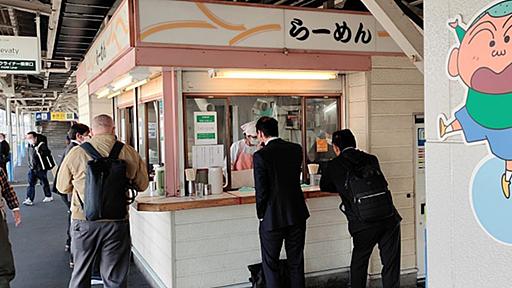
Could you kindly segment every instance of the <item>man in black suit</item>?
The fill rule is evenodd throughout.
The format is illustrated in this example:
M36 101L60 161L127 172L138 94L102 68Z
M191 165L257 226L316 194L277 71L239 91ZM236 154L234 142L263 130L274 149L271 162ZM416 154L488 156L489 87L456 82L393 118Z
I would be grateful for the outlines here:
M391 217L373 222L362 221L356 214L352 206L353 197L350 190L346 189L346 180L348 169L354 169L358 165L370 165L380 171L380 167L377 157L356 149L356 139L349 129L334 132L333 137L334 152L338 156L329 162L327 168L322 174L320 185L322 191L339 193L342 200L340 208L347 218L349 231L353 239L353 249L350 269L351 283L351 288L366 288L367 282L369 260L375 246L378 245L383 266L382 271L383 288L400 288L400 260L401 254L400 231L400 223L402 219L397 211Z
M260 222L259 230L262 254L262 265L267 288L277 288L281 287L279 276L279 256L284 240L285 246L290 275L290 283L293 288L305 288L304 263L303 253L305 241L306 222L309 214L301 187L300 178L303 153L300 145L288 142L278 138L278 122L274 118L262 117L257 121L256 128L259 140L266 145L254 154L254 173L256 192L256 201L257 215Z
M60 160L58 168L54 178L57 179L59 169L61 164L67 154L75 147L86 141L89 137L90 130L88 126L84 124L78 123L74 123L68 131L67 137L70 141L66 147ZM52 189L54 193L56 193L60 195L64 203L68 209L66 217L67 217L67 225L66 230L67 234L67 238L65 246L65 250L69 252L71 243L70 229L71 221L71 213L70 209L71 205L71 199L68 194L63 194L59 192L56 186L57 182L58 181L54 181L54 185ZM72 257L70 256L70 266L72 269L74 265Z
M5 140L6 137L4 133L0 133L0 166L4 171L7 175L7 164L10 160L10 147L9 143Z

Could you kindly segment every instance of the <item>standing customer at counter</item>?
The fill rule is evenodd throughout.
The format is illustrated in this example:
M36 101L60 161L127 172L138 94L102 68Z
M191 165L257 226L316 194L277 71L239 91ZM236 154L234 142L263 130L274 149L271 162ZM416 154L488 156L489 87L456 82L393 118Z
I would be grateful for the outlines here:
M353 247L350 271L351 288L366 288L367 282L369 260L375 246L378 245L383 266L382 271L383 288L400 288L400 267L401 247L400 222L402 218L393 206L390 197L387 203L390 207L388 216L376 220L368 221L362 218L362 213L357 210L359 204L355 204L356 195L351 190L350 179L357 176L349 176L349 173L353 173L361 168L378 172L382 175L377 157L356 149L356 139L349 129L334 132L333 137L334 152L338 156L329 162L326 170L322 175L320 185L321 191L332 191L340 194L342 201L340 208L348 220L349 231L353 239ZM379 201L378 197L386 193L379 190L374 194L358 198L358 201ZM387 183L382 176L386 192L391 193L387 189Z
M100 271L105 287L127 287L127 278L129 270L131 243L127 206L122 216L114 218L106 218L100 215L97 219L89 219L91 211L111 207L120 208L118 204L127 205L127 199L123 197L115 200L115 206L110 202L100 202L101 207L95 207L97 195L93 195L87 186L94 185L91 166L87 162L92 162L91 157L86 150L92 147L96 153L105 158L97 158L94 163L109 158L125 164L125 180L129 181L137 190L142 191L146 189L149 183L146 165L136 150L129 146L116 141L114 123L112 118L107 115L100 115L93 118L91 133L93 137L85 143L72 149L64 159L59 171L57 182L57 189L62 193L72 194L71 208L72 214L71 241L71 248L75 265L69 285L70 288L80 287L91 287L91 267L95 256L100 255ZM114 201L111 196L118 191L116 187L110 187L102 191L102 199L108 199ZM104 209L103 214L113 215L114 209ZM105 179L112 179L108 174ZM82 203L90 204L85 207ZM93 198L86 198L87 194ZM108 190L109 195L105 195ZM119 212L116 208L115 212Z
M305 243L306 221L309 217L309 213L300 184L300 177L302 161L302 149L300 145L288 142L278 138L278 122L274 118L262 117L257 121L256 128L259 139L265 146L254 154L254 173L256 193L256 201L257 215L260 222L259 230L261 246L263 272L267 288L277 288L281 287L279 276L279 256L284 240L290 274L290 287L299 288L305 287L304 264L304 257L303 252Z

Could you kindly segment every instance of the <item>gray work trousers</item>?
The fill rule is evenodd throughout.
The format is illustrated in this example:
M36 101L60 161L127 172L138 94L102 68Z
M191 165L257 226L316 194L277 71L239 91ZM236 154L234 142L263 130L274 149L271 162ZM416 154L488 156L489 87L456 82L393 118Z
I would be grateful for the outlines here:
M93 263L95 256L99 257L100 265L100 272L105 288L123 288L127 287L127 278L129 269L131 242L129 224L128 220L122 221L94 221L72 220L71 229L71 251L73 255L75 265L73 271L69 285L69 288L87 288L91 287L91 275Z
M8 234L8 228L5 217L4 211L0 209L0 288L10 288L10 281L14 280L15 274L15 270L14 263L11 246L9 241Z

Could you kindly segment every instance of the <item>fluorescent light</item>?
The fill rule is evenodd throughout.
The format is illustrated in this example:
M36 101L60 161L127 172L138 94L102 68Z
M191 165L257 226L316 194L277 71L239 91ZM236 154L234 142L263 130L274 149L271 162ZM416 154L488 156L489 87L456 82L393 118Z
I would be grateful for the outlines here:
M109 99L113 98L121 94L121 91L116 91L118 92L115 92L107 96L108 100Z
M337 107L337 103L335 102L333 103L332 103L326 107L324 109L324 113L328 113L335 109Z
M131 75L127 75L122 78L112 83L113 91L117 91L122 89L129 85L133 82L133 78Z
M148 81L148 79L144 79L144 80L139 81L126 87L125 90L126 91L128 91L134 89L147 83Z
M107 88L104 88L100 90L99 90L95 93L97 97L98 98L102 98L106 97L110 92L111 94L111 91L109 87L105 87Z
M309 71L287 70L236 70L238 69L230 70L216 70L212 69L208 71L211 78L220 78L243 79L275 79L298 80L332 80L338 78L338 73L331 71Z

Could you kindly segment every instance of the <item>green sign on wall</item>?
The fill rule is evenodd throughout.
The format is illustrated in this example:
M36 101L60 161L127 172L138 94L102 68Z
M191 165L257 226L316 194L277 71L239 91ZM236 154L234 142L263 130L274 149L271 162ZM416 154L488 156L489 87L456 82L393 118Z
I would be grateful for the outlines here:
M195 145L214 145L218 144L217 141L218 136L217 135L217 112L194 112L194 133Z

